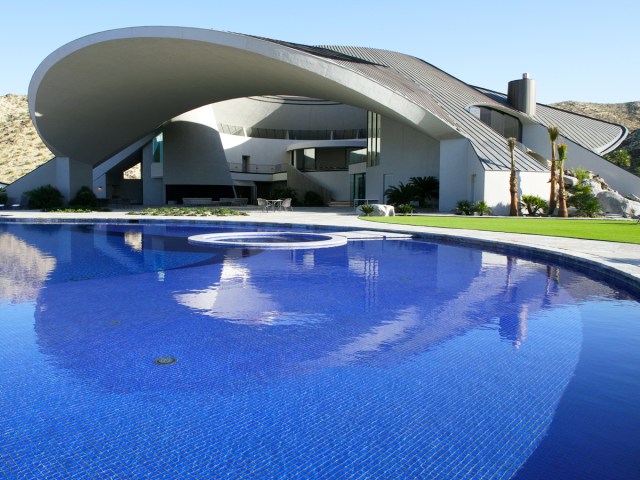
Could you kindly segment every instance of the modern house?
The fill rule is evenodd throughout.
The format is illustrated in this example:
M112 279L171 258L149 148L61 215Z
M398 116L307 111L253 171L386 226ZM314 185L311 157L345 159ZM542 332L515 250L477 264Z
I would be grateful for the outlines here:
M29 108L36 130L57 157L7 188L13 198L32 188L49 183L58 187L68 200L83 185L92 186L98 196L113 202L155 205L182 203L184 198L224 199L268 197L274 187L289 186L301 197L311 190L328 202L364 199L385 203L385 189L415 177L435 176L440 182L439 210L451 211L459 200L484 201L497 213L508 212L510 156L506 138L518 139L515 160L521 194L548 196L550 146L546 126L557 125L569 153L568 167L578 166L595 171L620 193L640 195L640 182L632 175L600 157L616 148L627 136L626 128L535 103L535 81L526 75L509 83L507 95L473 87L418 58L379 49L331 46L308 46L247 35L180 27L136 27L102 32L75 40L50 54L37 69L29 87ZM124 179L123 171L140 163L141 179Z

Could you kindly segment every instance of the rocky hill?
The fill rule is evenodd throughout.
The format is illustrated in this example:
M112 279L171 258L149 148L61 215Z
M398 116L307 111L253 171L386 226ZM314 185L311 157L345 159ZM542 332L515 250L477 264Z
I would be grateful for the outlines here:
M9 94L0 97L0 183L10 183L52 158L53 155L39 138L31 121L28 111L27 96ZM631 154L634 160L633 167L640 170L640 101L614 104L602 104L567 101L551 105L558 108L626 126L630 132L629 136L621 146ZM127 172L127 178L139 178L139 173L133 172Z
M8 95L0 96L0 183L10 183L44 163L54 156L40 139L31 121L28 110L27 97L23 95Z
M623 103L609 104L588 103L584 102L566 101L550 105L552 106L598 119L623 125L629 130L629 134L626 140L618 148L627 150L631 155L633 159L632 166L640 170L640 101Z

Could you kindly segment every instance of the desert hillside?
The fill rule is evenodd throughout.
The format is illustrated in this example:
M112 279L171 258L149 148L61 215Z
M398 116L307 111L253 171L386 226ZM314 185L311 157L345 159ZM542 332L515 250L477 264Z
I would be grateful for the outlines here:
M0 96L0 183L10 183L44 163L54 156L40 139L30 119L26 95L8 95Z
M640 170L640 101L629 102L625 103L605 104L567 101L551 105L552 106L576 113L581 114L602 120L623 125L629 130L629 135L619 148L627 150L631 155L633 159L632 167Z
M17 95L9 94L0 97L0 183L10 183L52 158L52 154L40 139L36 132L29 115L26 95ZM634 161L632 168L640 169L640 101L614 104L602 104L566 101L552 105L559 108L607 121L624 125L629 129L630 135L620 147L628 150ZM136 174L131 172L131 178L135 178Z

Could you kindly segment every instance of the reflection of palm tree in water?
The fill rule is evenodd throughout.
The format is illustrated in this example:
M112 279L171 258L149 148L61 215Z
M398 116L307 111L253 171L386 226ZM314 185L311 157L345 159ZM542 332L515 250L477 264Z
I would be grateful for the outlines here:
M513 283L512 278L517 261L516 257L507 257L506 278L504 296L504 302L506 309L506 313L499 318L499 332L501 337L512 342L515 348L519 348L526 339L529 305L524 303L517 305L517 283ZM551 306L551 300L558 292L560 277L560 269L552 266L546 266L546 284L541 306L544 308ZM509 310L510 306L514 310Z
M519 307L520 311L516 314L511 314L500 317L500 336L505 339L510 340L515 348L519 348L526 339L527 329L527 325L529 306L523 303Z
M56 266L56 259L46 255L35 247L9 233L0 233L0 274L0 300L5 300L15 304L31 301L35 301L45 281Z
M516 307L517 301L517 284L512 283L512 277L514 269L517 264L517 258L508 255L507 259L504 298L504 303L508 313L499 317L499 333L501 337L512 342L515 348L519 348L522 343L526 339L528 312L528 305L524 303L517 305L518 311L516 312L509 309Z
M546 270L546 280L545 294L543 298L543 307L548 307L551 303L551 297L557 293L560 280L560 268L554 267L547 265Z

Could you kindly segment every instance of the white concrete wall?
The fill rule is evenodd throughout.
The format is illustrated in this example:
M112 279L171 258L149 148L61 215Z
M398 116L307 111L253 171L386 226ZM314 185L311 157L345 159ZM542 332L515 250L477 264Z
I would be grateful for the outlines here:
M56 167L57 157L56 157L27 174L6 187L6 191L8 195L10 204L18 203L22 202L24 193L27 191L34 189L47 184L51 184L55 186L56 178Z
M440 144L440 192L439 211L444 212L449 212L455 209L458 201L463 200L475 201L483 198L484 192L484 171L468 139L456 139L454 140L443 140Z
M483 199L492 210L494 215L508 215L510 207L510 191L509 187L510 175L510 171L486 171L484 175L484 198L480 197L475 198L474 202ZM546 172L517 172L518 182L518 197L520 201L523 195L537 195L544 199L549 198L549 174Z
M634 175L616 166L589 150L565 138L561 134L557 143L564 143L568 145L567 155L568 159L565 163L565 169L580 167L594 172L602 177L610 187L625 195L631 194L640 195L640 180ZM540 125L526 126L523 130L523 142L526 146L550 160L551 156L551 146L546 128Z
M383 202L385 185L385 175L393 175L392 183L385 186L396 186L401 182L406 184L411 177L433 176L438 178L440 174L440 142L427 135L387 117L383 117L381 123L380 156L380 165L367 168L366 185L366 198L376 198Z
M510 193L509 189L510 175L510 171L486 171L484 177L484 200L491 209L495 215L508 215L510 206Z
M305 175L313 179L317 183L331 192L331 197L337 201L350 201L349 171L337 171L335 172L304 172Z
M91 188L93 181L93 169L90 165L67 158L61 158L57 163L57 179L58 187L65 198L65 202L72 200L81 187L86 186Z
M519 186L518 192L520 201L523 195L535 195L547 200L548 200L550 193L550 174L547 172L521 172L518 174Z
M254 138L245 137L221 133L220 136L227 160L230 163L242 164L242 156L249 156L251 165L276 165L284 163L289 163L289 154L286 150L288 146L297 141Z
M62 193L64 202L68 203L82 186L92 186L92 166L72 160L67 157L56 157L14 182L6 188L9 198L10 203L20 203L25 192L49 184L55 187Z
M220 135L216 129L216 123L211 106L205 106L175 118L163 128L164 152L163 179L165 185L172 184L211 185L233 185Z

